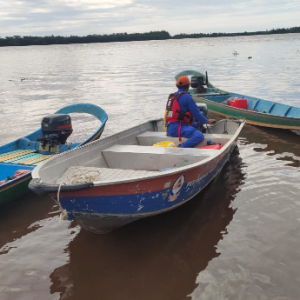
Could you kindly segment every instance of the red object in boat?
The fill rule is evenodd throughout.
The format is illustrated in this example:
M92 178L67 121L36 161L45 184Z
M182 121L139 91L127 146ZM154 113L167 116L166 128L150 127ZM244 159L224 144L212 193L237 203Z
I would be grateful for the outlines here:
M30 172L30 170L22 169L20 169L16 171L13 177L14 179L23 175Z
M243 109L247 109L247 99L241 99L237 98L239 99L230 100L230 106Z
M217 144L215 145L209 145L198 148L201 149L213 149L218 150L222 148L224 146L222 145Z
M25 174L30 172L30 170L22 169L18 169L20 170L16 170L14 174L14 176L6 178L5 180L0 181L0 185L5 184L7 181L15 179Z

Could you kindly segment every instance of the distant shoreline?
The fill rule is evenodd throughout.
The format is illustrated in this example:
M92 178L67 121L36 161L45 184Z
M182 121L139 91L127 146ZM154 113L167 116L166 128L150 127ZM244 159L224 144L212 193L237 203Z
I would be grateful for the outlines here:
M293 33L300 33L300 26L296 27L288 28L282 28L263 31L231 33L208 33L210 34L201 33L185 34L183 33L172 36L166 31L154 31L143 33L134 33L130 34L124 33L120 33L97 35L98 34L83 36L70 36L66 37L60 36L54 36L54 35L42 37L36 36L20 36L16 35L11 37L0 38L0 47L11 46L47 45L61 44L92 43L124 42L137 41L162 40L176 39L195 38L220 37L245 36L262 35L282 34Z

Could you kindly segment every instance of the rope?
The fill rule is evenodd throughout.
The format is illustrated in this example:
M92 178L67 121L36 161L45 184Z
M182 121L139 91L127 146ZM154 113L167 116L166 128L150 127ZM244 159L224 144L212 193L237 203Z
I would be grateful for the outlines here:
M97 181L100 177L100 170L95 169L91 170L83 170L78 167L71 167L73 168L68 170L66 175L67 179L70 184L75 184L82 183L93 182Z
M83 167L76 166L78 167L73 167L69 168L63 177L65 176L65 179L61 180L57 183L59 183L59 187L57 193L57 201L59 208L61 212L60 216L60 220L67 220L68 218L68 214L66 210L62 207L60 200L60 196L61 186L64 185L92 182L93 182L97 181L100 177L100 171L99 169L95 169L91 170L81 169Z
M61 211L60 217L60 221L62 220L66 220L68 219L68 215L66 210L62 208L62 206L60 202L60 198L59 196L61 188L62 184L63 185L62 182L59 186L57 194L57 202L59 207Z

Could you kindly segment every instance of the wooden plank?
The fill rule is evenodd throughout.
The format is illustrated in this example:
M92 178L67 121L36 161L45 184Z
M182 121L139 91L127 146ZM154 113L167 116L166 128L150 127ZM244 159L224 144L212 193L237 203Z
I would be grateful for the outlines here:
M51 157L53 155L43 155L41 154L37 157L36 157L26 160L27 161L23 161L19 164L26 165L37 165L38 163Z
M13 158L5 161L5 163L19 164L21 162L25 160L29 160L28 159L36 157L36 155L40 155L35 153L34 153L31 153L18 157Z
M9 160L15 159L16 158L21 157L28 154L36 152L35 150L27 150L19 149L21 150L16 150L1 154L0 157L0 162L5 162Z

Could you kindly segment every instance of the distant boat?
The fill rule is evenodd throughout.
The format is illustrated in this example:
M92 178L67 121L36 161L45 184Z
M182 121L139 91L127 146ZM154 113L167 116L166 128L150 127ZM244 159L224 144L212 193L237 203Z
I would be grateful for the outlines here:
M246 118L248 124L267 127L294 130L300 130L300 107L297 107L281 103L266 100L256 97L225 91L217 88L209 82L207 74L205 75L199 72L191 70L188 70L181 72L175 76L176 80L181 75L191 76L191 87L189 91L196 103L205 103L209 110L219 114L224 117L229 116L238 116Z
M163 120L150 121L105 138L56 156L42 163L35 168L32 174L33 179L30 181L29 188L37 194L49 194L58 204L61 210L63 218L74 220L85 229L97 233L106 233L137 220L163 213L178 207L191 199L208 185L221 170L236 146L238 137L245 123L245 119L230 119L220 121L208 128L203 141L194 148L158 147L152 145L163 144L174 144L178 146L178 138L167 136L163 128ZM217 144L207 146L208 140Z
M64 152L97 139L101 136L108 118L106 112L97 105L81 103L67 106L59 110L54 114L46 116L42 119L42 124L41 128L32 133L7 144L0 146L0 205L5 204L29 192L28 185L31 178L31 172L39 162L43 161L58 153ZM66 141L73 131L72 126L71 118L68 114L73 113L84 113L89 114L97 118L101 123L97 130L90 135L86 140L80 142L69 144Z

